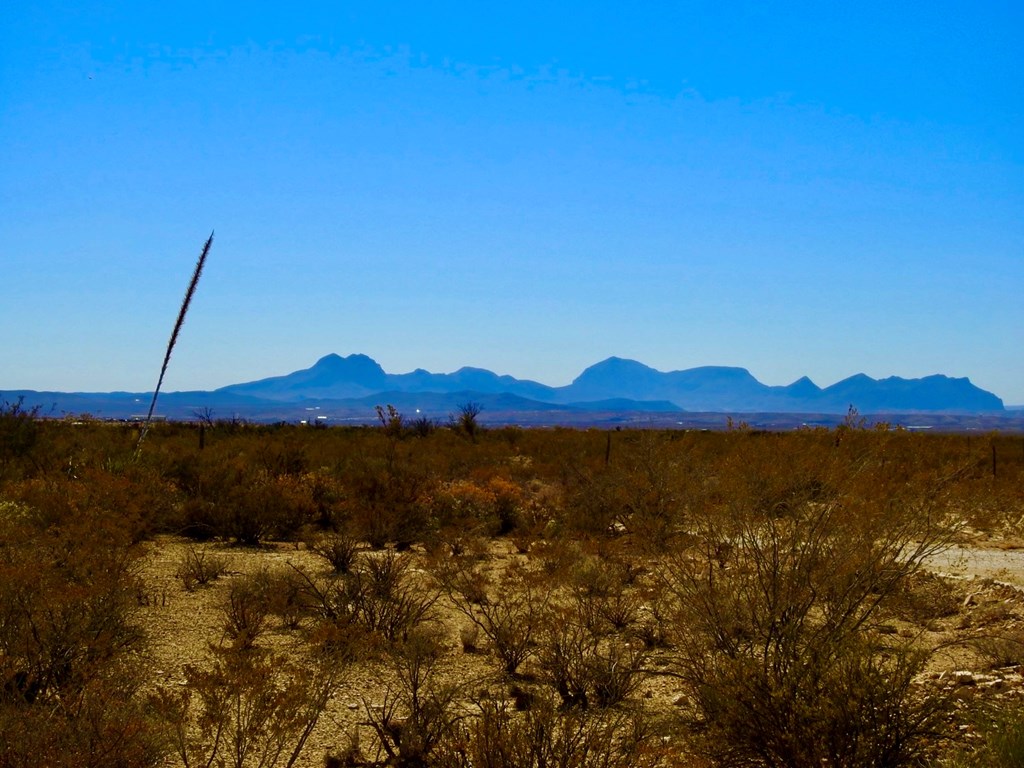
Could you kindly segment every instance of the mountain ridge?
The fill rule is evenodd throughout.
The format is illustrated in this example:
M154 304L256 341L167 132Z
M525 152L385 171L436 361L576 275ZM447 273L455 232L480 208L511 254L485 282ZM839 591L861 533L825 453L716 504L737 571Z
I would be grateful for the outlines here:
M219 394L247 396L282 402L298 402L311 399L361 398L386 392L450 394L454 392L475 392L488 395L511 395L547 405L579 406L591 403L670 403L681 411L723 412L842 413L853 407L864 413L889 412L1004 412L1002 399L974 385L967 377L951 377L941 374L912 379L892 376L877 380L860 372L822 389L805 375L785 387L762 384L745 367L707 366L663 372L635 360L612 356L585 368L568 386L556 387L495 373L487 369L465 366L451 373L433 373L419 367L410 373L388 374L373 358L361 353L344 357L333 353L320 358L313 366L284 375L224 386L214 391Z

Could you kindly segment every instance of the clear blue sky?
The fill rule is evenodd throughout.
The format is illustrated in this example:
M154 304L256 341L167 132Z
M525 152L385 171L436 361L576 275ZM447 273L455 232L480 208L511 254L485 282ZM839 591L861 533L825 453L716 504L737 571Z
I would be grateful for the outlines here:
M1024 403L1024 6L1018 2L556 3L304 3L289 11L277 3L27 2L8 3L0 23L0 389L151 390L195 258L211 228L218 236L165 380L165 390L210 388L307 367L325 353L367 352L391 372L478 366L558 386L610 354L633 358L664 371L711 364L744 366L765 383L785 384L805 374L823 386L850 375L964 375L1012 403Z

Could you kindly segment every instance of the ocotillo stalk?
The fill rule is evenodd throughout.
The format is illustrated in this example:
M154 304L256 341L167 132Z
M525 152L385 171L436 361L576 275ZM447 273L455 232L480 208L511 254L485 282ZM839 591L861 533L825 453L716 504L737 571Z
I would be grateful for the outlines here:
M214 237L212 230L210 235L204 245L197 262L185 295L168 343L158 379L149 408L136 448L136 456L140 450L142 443L147 434L154 411L159 393L169 362L173 350L197 286Z

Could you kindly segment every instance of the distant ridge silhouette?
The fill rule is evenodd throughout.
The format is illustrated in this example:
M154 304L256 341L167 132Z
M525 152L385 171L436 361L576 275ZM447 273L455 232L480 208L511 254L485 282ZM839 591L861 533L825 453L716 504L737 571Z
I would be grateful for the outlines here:
M422 369L402 374L387 374L375 360L361 353L343 357L330 353L312 366L286 375L226 386L215 391L219 395L235 395L282 402L294 402L310 399L360 398L383 393L473 393L514 396L545 405L613 404L620 409L661 410L672 407L685 411L726 412L844 413L851 405L863 413L904 412L986 413L1004 411L1002 399L973 385L968 378L954 378L939 374L915 379L892 377L877 380L860 373L822 389L805 376L786 386L765 386L744 368L712 366L662 372L634 360L610 357L585 369L571 384L558 388L477 368L465 367L451 373L432 373Z

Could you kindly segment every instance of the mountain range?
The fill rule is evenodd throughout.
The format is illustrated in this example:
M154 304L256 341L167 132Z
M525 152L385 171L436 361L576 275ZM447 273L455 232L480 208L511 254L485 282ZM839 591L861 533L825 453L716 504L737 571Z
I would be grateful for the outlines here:
M469 401L480 403L493 423L607 425L622 423L681 424L685 412L687 423L712 424L711 414L796 414L780 420L757 420L762 424L834 423L853 406L862 414L917 414L936 426L973 419L970 423L992 429L991 418L1009 417L1000 398L972 384L969 379L935 375L914 379L893 377L877 380L861 373L822 388L805 376L786 386L766 386L744 368L709 366L662 372L634 360L612 357L590 366L567 386L555 387L467 366L451 373L433 373L422 369L400 374L387 373L371 356L328 354L309 367L284 375L225 386L212 391L160 393L158 412L169 418L193 418L198 411L214 411L220 417L230 414L255 421L282 421L327 419L332 423L364 423L374 420L374 405L392 403L405 413L442 418ZM90 414L108 418L137 418L147 410L151 393L68 393L23 391L0 392L0 400L24 397L26 405L40 405L43 413ZM817 421L799 414L824 416Z
M877 380L860 373L822 389L805 376L787 386L769 386L761 383L744 368L707 366L663 373L634 360L611 357L586 369L568 386L552 387L533 381L498 375L486 369L466 367L445 375L420 369L404 374L388 374L374 359L358 353L344 357L332 353L318 360L312 367L284 375L220 388L216 393L292 402L307 399L339 400L391 393L409 393L509 395L539 404L598 408L602 410L666 410L716 412L845 413L851 405L864 413L895 412L996 412L1005 409L1000 398L973 385L968 379L935 375L917 379L893 377Z

